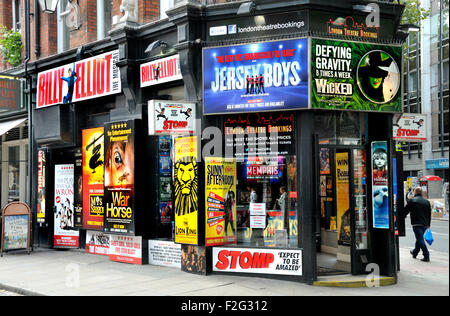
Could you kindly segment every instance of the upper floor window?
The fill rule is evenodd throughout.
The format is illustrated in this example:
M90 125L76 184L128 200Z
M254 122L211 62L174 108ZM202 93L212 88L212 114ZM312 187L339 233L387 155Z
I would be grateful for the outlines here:
M112 0L97 0L97 39L100 40L104 38L108 35L108 31L110 31L112 27L112 9L113 7Z
M20 18L21 14L21 9L20 0L13 0L12 3L12 29L16 32L20 31L21 27Z
M167 18L167 16L166 11L174 7L175 3L175 0L160 0L160 18L162 19Z

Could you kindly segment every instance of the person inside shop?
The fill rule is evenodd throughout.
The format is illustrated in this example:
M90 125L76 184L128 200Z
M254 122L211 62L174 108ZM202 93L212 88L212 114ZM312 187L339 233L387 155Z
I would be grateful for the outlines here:
M428 250L424 239L424 235L427 229L429 229L431 225L431 205L429 201L422 196L422 189L418 186L414 191L414 198L410 199L407 204L404 211L405 213L405 217L410 214L411 225L412 225L416 240L415 248L409 252L415 260L421 249L424 257L421 261L426 262L430 262L430 254Z
M257 203L258 201L258 196L255 188L253 187L249 187L250 195L250 203Z
M285 186L281 186L280 189L280 196L277 200L277 203L279 206L283 215L284 225L285 228L289 236L289 216L287 208L287 191Z

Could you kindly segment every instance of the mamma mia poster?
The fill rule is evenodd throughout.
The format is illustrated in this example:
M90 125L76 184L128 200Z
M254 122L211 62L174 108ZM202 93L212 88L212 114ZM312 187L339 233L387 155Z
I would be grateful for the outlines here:
M204 114L234 113L297 109L308 108L308 39L296 39L284 41L256 43L246 45L210 48L204 49L203 54Z

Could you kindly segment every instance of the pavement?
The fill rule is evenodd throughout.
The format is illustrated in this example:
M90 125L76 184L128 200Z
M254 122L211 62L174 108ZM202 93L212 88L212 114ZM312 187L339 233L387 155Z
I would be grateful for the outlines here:
M138 266L110 261L107 257L88 254L81 250L68 250L36 249L29 255L22 251L9 252L0 258L0 295L10 295L81 296L181 296L185 298L224 296L266 297L273 296L384 296L423 296L428 295L449 296L449 253L431 252L432 263L425 263L411 257L407 248L401 248L401 270L398 275L398 282L392 285L356 288L348 287L331 287L315 286L297 282L256 277L216 274L205 276L190 274L179 269L149 265ZM336 281L352 281L366 277L340 276Z

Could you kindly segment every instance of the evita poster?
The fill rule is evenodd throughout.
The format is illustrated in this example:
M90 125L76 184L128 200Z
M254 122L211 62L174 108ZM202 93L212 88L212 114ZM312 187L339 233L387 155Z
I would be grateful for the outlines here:
M373 142L371 147L372 159L372 178L373 222L373 228L389 229L389 192L388 185L389 181L388 176L388 150L386 141L382 141L380 142Z
M134 179L135 159L135 121L118 122L105 124L105 134L104 191L104 232L118 234L135 235L135 183Z

